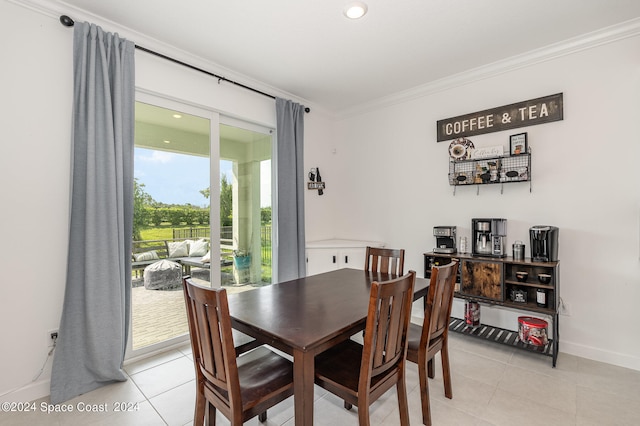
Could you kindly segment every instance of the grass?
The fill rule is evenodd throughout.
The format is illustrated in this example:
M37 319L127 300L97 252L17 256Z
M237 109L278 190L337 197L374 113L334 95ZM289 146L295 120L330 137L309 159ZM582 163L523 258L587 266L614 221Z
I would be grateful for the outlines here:
M194 227L188 225L178 226L167 224L168 225L163 225L151 227L141 230L141 234L142 240L168 240L173 239L173 229L188 229Z

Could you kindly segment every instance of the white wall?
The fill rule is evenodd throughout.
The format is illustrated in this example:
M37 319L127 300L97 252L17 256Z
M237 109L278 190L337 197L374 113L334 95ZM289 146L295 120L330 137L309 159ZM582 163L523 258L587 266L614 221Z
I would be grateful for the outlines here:
M57 19L60 14L49 9L34 10L6 1L0 1L3 65L0 69L2 132L0 147L0 194L3 206L0 212L3 242L0 246L0 270L4 272L0 284L0 323L2 327L2 349L0 353L0 401L29 401L49 394L51 358L47 362L43 373L37 380L33 380L47 358L48 332L59 327L66 277L69 206L71 105L72 101L72 48L73 30L62 26ZM139 90L156 93L230 116L270 127L275 127L275 108L273 99L224 83L218 84L218 80L136 50L136 85ZM306 116L306 136L311 145L321 145L330 134L330 125L323 113L311 105L313 112ZM112 24L85 18L149 48L174 56L183 55L182 59L215 72L210 64L197 63L197 58L184 58L185 52L173 52L125 29L114 28ZM304 102L271 88L252 85L261 90L300 102ZM82 20L78 11L73 17Z
M433 247L432 226L447 224L457 225L462 235L468 235L471 217L500 215L509 219L509 247L515 239L527 240L527 230L533 224L549 224L561 227L561 296L572 305L572 317L563 317L561 350L638 369L640 348L634 315L640 294L639 234L640 208L636 160L640 154L637 142L639 38L632 38L421 98L403 102L335 123L315 107L305 118L305 168L319 167L328 186L322 197L315 191L306 191L307 240L337 237L385 241L388 245L407 248L407 266L422 273L422 254ZM0 355L0 400L26 401L49 394L50 360L41 377L32 383L47 355L48 331L58 328L64 294L67 257L72 76L71 58L72 30L60 26L57 13L44 13L1 0L0 6L3 65L0 69L2 132L0 147L0 197L4 205L0 212L3 240L0 246L0 321L4 335ZM477 197L474 188L459 188L455 198L447 182L447 143L435 143L436 120L558 92L565 93L565 121L520 129L528 132L533 154L533 194L525 183L506 185L502 196L497 188L483 188ZM224 84L142 53L135 54L138 86L268 126L276 122L272 100ZM470 138L479 146L506 144L512 131ZM129 38L172 55L136 33ZM104 23L108 31L118 30Z
M337 127L336 174L328 178L329 191L338 192L332 201L336 211L334 237L385 241L388 246L406 248L408 257L405 265L423 275L423 253L434 248L433 225L457 225L459 235L470 237L470 223L472 217L503 217L508 219L508 249L515 240L524 240L529 255L528 228L533 225L554 225L560 227L561 298L571 305L572 315L560 320L560 350L640 370L640 341L637 337L637 306L640 299L640 244L639 240L640 196L638 169L640 154L637 125L639 115L640 37L633 37L447 90L398 103L345 119ZM475 186L458 187L455 197L447 179L449 142L436 143L436 120L552 94L564 92L564 120L557 122L470 138L477 147L503 145L507 148L509 134L528 132L532 155L533 192L529 193L529 183L505 184L502 196L499 185L481 187L477 196ZM482 307L483 317L515 329L517 312Z

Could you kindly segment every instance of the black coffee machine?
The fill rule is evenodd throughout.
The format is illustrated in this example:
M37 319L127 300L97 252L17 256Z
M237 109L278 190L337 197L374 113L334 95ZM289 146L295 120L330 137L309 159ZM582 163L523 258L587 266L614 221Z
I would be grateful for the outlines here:
M533 261L545 262L556 261L558 260L558 240L559 228L552 226L537 225L530 228L531 257Z

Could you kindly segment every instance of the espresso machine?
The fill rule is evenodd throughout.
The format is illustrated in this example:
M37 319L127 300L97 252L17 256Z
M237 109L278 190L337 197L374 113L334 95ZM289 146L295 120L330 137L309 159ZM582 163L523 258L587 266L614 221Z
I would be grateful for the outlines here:
M558 238L559 228L552 226L537 225L530 228L531 257L533 261L547 262L558 260Z
M507 253L505 248L506 242L506 219L496 218L476 218L472 220L472 255L478 256L499 257L506 257Z
M433 234L436 238L436 246L433 250L434 253L449 253L449 254L457 252L456 245L456 226L435 226L433 230Z

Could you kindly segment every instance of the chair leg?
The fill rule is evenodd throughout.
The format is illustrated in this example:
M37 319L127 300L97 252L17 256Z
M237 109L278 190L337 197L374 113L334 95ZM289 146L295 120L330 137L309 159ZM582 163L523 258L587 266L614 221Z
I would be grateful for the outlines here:
M366 404L359 401L358 404L358 410L359 426L370 426L369 407L368 400Z
M352 408L352 404L347 402L348 401L344 401L344 408L347 410L351 410Z
M208 407L207 419L207 423L205 423L209 426L215 426L216 422L216 409L214 405L210 403L207 403Z
M447 342L445 342L440 352L441 356L443 372L443 377L445 392L445 396L450 399L452 399L452 387L450 371L450 365L449 360L448 347Z
M428 376L428 377L432 379L435 377L435 373L434 362L433 358L430 358L427 364Z
M205 417L205 410L207 403L206 399L201 391L198 387L196 390L196 400L194 414L194 426L199 425L204 425Z
M401 378L400 376L396 385L397 391L397 395L399 407L400 421L400 426L409 426L409 415L407 395L405 375L401 373Z
M419 383L420 389L423 424L427 426L431 426L430 408L429 395L428 382L427 361L418 363L419 375Z
M258 417L259 422L263 423L266 422L267 418L267 411L263 411L265 412L260 413Z

